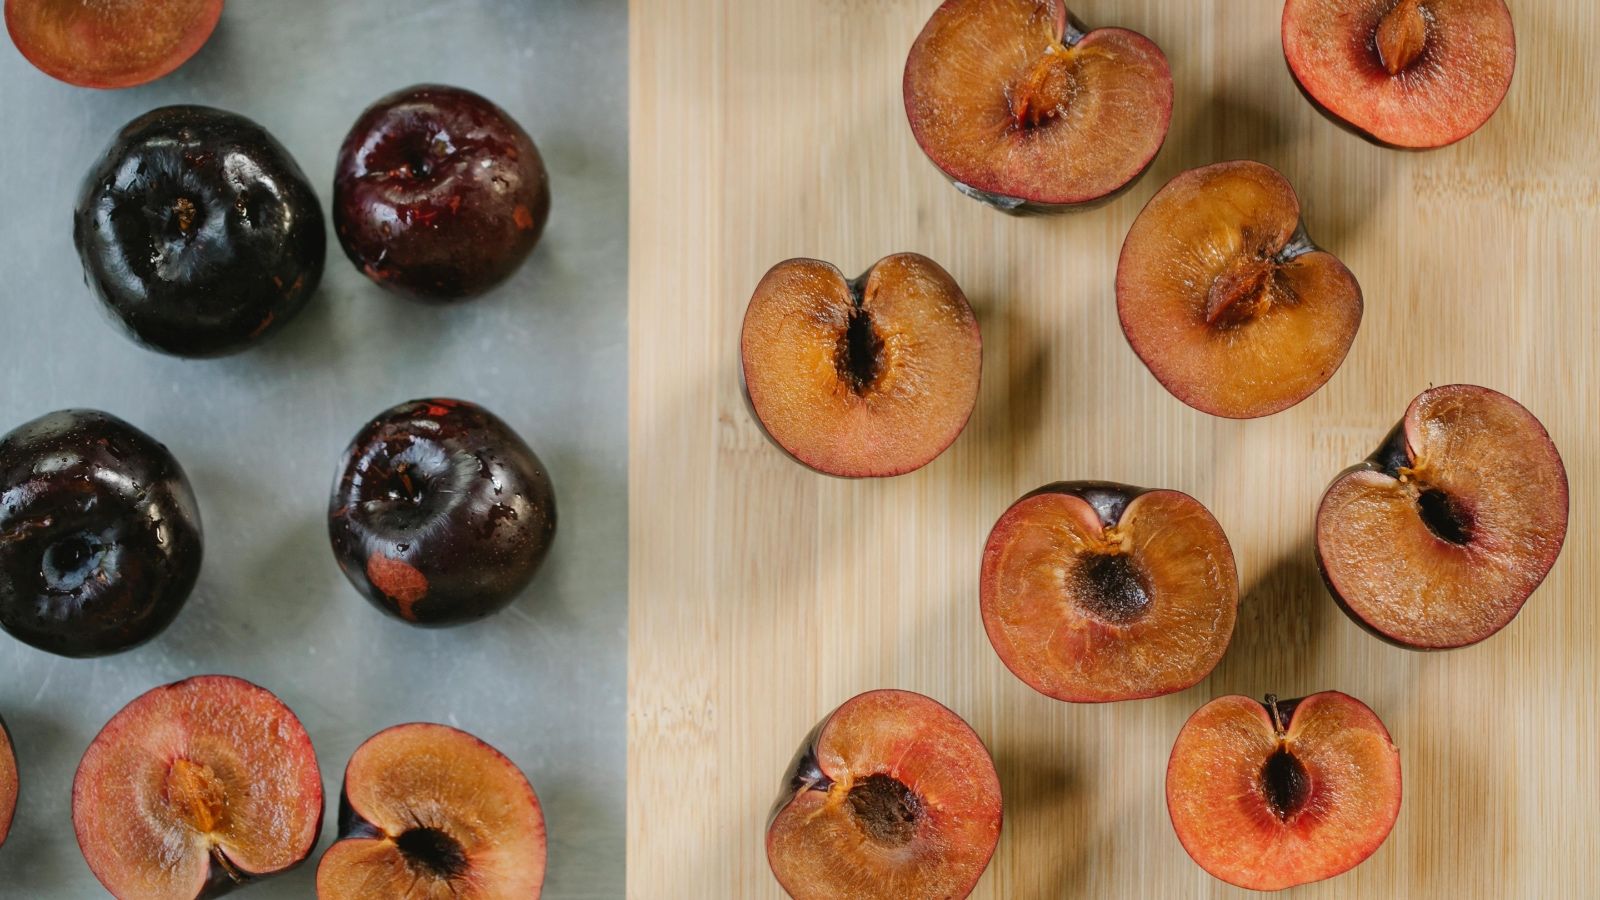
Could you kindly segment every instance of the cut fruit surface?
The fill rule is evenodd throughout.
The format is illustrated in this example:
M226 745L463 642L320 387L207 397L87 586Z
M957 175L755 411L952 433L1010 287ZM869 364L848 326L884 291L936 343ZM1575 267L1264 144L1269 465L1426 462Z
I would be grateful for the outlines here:
M1337 120L1382 144L1422 150L1452 143L1473 133L1493 115L1509 90L1517 55L1512 19L1504 0L1288 0L1283 12L1282 39L1286 60L1296 81L1311 100Z
M1182 402L1204 412L1233 419L1269 415L1295 405L1326 383L1345 358L1355 338L1363 310L1362 292L1353 275L1336 257L1318 249L1304 232L1298 198L1282 175L1261 163L1235 160L1181 173L1158 192L1139 215L1124 242L1117 270L1116 292L1120 322L1130 345L1160 383Z
M353 755L345 774L340 817L341 838L324 855L317 872L318 900L363 900L374 897L402 897L428 900L536 900L541 893L546 863L547 838L541 806L528 780L509 759L473 735L442 725L416 723L392 727L367 740Z
M1372 457L1337 477L1325 494L1317 513L1316 538L1319 565L1332 593L1352 619L1380 636L1406 647L1443 650L1476 642L1498 632L1514 618L1553 565L1565 540L1570 495L1563 462L1541 423L1520 404L1499 392L1471 385L1448 385L1427 390L1411 403L1401 423Z
M935 701L910 691L880 690L856 696L829 715L811 733L795 758L767 828L768 860L780 884L795 900L901 900L912 897L957 900L968 896L988 864L999 837L1002 817L1000 788L993 762L979 738L959 716Z
M321 831L323 796L319 770L309 737L293 713L268 691L229 676L200 676L155 689L135 699L110 720L86 751L73 783L73 822L80 848L94 875L118 900L165 900L217 895L250 880L284 871L307 859Z
M95 88L126 88L153 81L177 69L202 47L215 29L225 4L219 0L5 0L5 19L12 41L27 60L49 76L74 85Z
M1197 710L1178 733L1165 776L1168 811L1179 840L1196 863L1216 878L1251 890L1272 891L1326 879L1353 868L1376 851L1389 834L1398 816L1401 798L1400 756L1382 722L1363 702L1339 692L1324 692L1282 703L1269 695L1265 704L1240 695L1222 696Z
M1143 35L1115 27L1084 31L1057 0L947 0L932 16L910 51L903 84L906 111L916 140L934 164L967 193L1003 208L1068 206L1101 199L1128 185L1145 170L1164 142L1170 124L1173 90L1168 62L1159 48Z
M938 456L961 433L977 401L981 371L981 342L977 319L955 280L931 259L904 252L882 259L860 278L849 282L834 265L800 258L778 264L761 280L747 309L741 339L742 375L753 412L774 442L803 464L823 473L848 477L893 476L919 468Z
M1099 702L1151 697L1186 689L1203 679L1218 663L1230 642L1237 614L1238 586L1234 556L1220 525L1200 503L1184 493L1093 482L1065 482L1043 487L1014 503L991 530L983 556L979 597L985 629L999 657L1018 678L1047 696L1073 702Z
M19 773L12 743L4 721L0 718L0 845L4 844L12 824L16 808L19 790Z

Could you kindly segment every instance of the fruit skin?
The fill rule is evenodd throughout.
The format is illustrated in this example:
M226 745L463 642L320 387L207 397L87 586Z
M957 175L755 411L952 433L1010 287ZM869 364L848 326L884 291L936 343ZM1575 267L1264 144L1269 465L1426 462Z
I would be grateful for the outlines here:
M18 798L19 776L14 750L14 742L4 719L0 716L0 846L4 845L12 826Z
M540 239L550 211L549 178L533 139L508 113L477 93L441 85L418 85L385 96L364 112L347 135L338 157L334 190L334 227L347 257L373 281L393 291L418 300L446 303L477 296L505 281L522 265Z
M89 286L130 337L146 347L177 356L204 358L236 353L279 330L303 309L320 282L326 255L325 228L317 195L287 150L259 125L234 113L200 106L169 106L141 115L123 128L84 179L74 218L74 239Z
M1190 716L1176 738L1166 769L1165 799L1174 831L1192 860L1214 878L1255 891L1274 891L1335 877L1365 862L1387 839L1398 817L1403 791L1400 755L1382 721L1365 703L1340 691L1327 691L1284 701L1269 694L1264 702L1234 694L1213 699ZM1203 827L1190 818L1194 770L1189 755L1218 755L1197 744L1207 737L1236 740L1223 762L1203 766L1205 788L1219 784L1206 809L1220 819L1232 819L1226 838L1238 844L1261 843L1263 831L1272 836L1267 845L1291 838L1303 843L1306 836L1341 816L1340 804L1317 806L1321 778L1330 771L1355 772L1364 764L1381 779L1392 779L1393 794L1373 810L1382 818L1363 820L1379 826L1354 835L1354 852L1339 853L1332 864L1307 872L1303 856L1297 858L1298 870L1266 874L1249 871L1247 861L1257 861L1256 848L1208 846ZM1249 787L1261 790L1267 753L1253 756L1237 744L1237 738L1261 751L1260 741L1252 741L1252 728L1302 760L1300 811L1319 813L1305 822L1298 815L1276 822L1265 798L1247 805L1248 796L1232 786L1239 773L1218 770L1242 763ZM1305 734L1297 717L1311 711L1307 718L1331 718L1344 726L1339 743L1296 747L1295 740ZM1244 711L1253 724L1249 729L1236 722L1223 733L1203 733L1210 720ZM1351 732L1364 733L1369 740L1366 746L1344 737ZM1366 785L1345 789L1340 796L1347 798Z
M128 423L103 412L75 408L51 413L22 425L0 439L0 626L17 638L42 650L70 657L98 656L127 650L154 638L178 616L196 582L204 555L199 507L185 474L166 447Z
M550 476L534 452L505 422L476 404L450 399L424 399L404 403L385 411L366 425L345 451L330 499L329 532L334 554L349 581L378 608L409 623L428 626L454 625L482 618L505 607L527 586L547 554L556 530L556 503Z
M153 754L170 769L179 761L198 762L205 766L225 757L237 763L240 752L260 751L261 743L279 743L269 751L277 762L294 750L307 767L293 774L310 799L314 817L303 831L302 846L291 846L299 855L286 864L272 869L248 870L227 857L227 846L211 845L205 877L193 900L209 900L298 867L308 859L321 835L325 809L320 771L308 733L290 708L278 696L256 684L230 675L198 675L154 688L132 700L107 722L85 751L74 777L71 803L75 837L86 863L107 892L121 899L116 887L126 887L125 872L116 866L138 866L124 855L128 847L104 854L95 842L105 840L107 809L97 777L107 774L106 745L129 740L147 755ZM118 753L112 758L109 777L130 779L129 771L140 775L138 753ZM163 845L162 858L153 862L166 868L180 863L164 854L182 852ZM230 816L260 812L243 800L229 812ZM251 744L225 746L249 731ZM243 840L260 836L263 832L243 828ZM261 712L265 721L244 721L251 712ZM219 705L227 705L225 722L217 714ZM225 793L220 799L225 808L231 806ZM214 695L228 696L221 704ZM274 783L275 790L291 785Z
M77 0L5 0L5 17L9 35L21 54L38 69L53 78L80 87L107 89L129 88L160 79L183 65L208 41L221 16L224 0L148 0L144 3L93 4ZM74 53L92 52L92 64L76 68L69 57ZM141 16L145 25L143 32L128 19ZM147 41L158 40L160 45L153 48L139 42L141 37ZM133 7L157 7L135 10L132 16L124 10ZM120 68L107 64L120 61Z
M1408 650L1433 651L1457 649L1486 640L1509 625L1548 575L1563 548L1568 526L1567 515L1570 508L1570 490L1565 469L1544 425L1529 411L1515 400L1497 391L1473 385L1444 385L1429 389L1412 401L1401 421L1393 427L1376 450L1366 459L1345 469L1335 477L1319 502L1315 522L1319 539L1315 541L1317 569L1326 588L1340 610L1352 621L1369 634L1393 646ZM1493 629L1466 640L1437 643L1422 643L1404 640L1383 630L1356 610L1342 592L1325 559L1320 536L1334 489L1347 477L1362 472L1378 472L1394 477L1401 469L1410 468L1416 461L1411 442L1414 436L1408 429L1414 415L1427 397L1439 394L1454 394L1459 396L1492 395L1515 405L1531 426L1530 432L1556 455L1556 463L1559 468L1559 491L1562 520L1555 540L1556 548L1544 562L1544 568L1510 616Z
M440 831L453 840L458 863L466 868L457 876L472 885L463 896L468 900L520 882L533 884L532 893L515 895L537 900L542 891L548 840L541 804L526 776L500 751L470 733L444 725L418 722L392 726L367 739L353 754L343 777L338 820L339 838L324 854L317 872L317 894L320 900L344 900L351 897L336 870L341 866L376 866L377 872L359 880L369 893L386 873L384 864L393 861L357 853L353 860L340 860L341 846L381 842L392 853L405 854L398 846L403 836L365 818L350 795L364 787L381 796L386 785L358 784L362 778L379 782L391 777L428 779L431 767L448 766L452 775L499 777L501 791L486 790L502 819L490 825L481 810L453 808L447 787L427 796L412 796L411 804L430 813L429 820L419 821L415 810L410 810L410 827ZM492 880L472 871L472 861L480 848L461 843L464 836L449 827L467 820L492 833L473 835L493 841L500 859ZM415 741L415 755L404 772L368 771L370 758L392 750L383 744ZM506 834L506 820L522 819L529 829L526 834ZM471 771L475 767L494 766L493 776ZM530 850L527 856L509 860L512 850Z

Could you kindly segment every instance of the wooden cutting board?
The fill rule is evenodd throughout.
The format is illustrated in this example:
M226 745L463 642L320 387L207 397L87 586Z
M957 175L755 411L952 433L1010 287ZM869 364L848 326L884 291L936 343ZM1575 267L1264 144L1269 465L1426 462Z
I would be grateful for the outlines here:
M917 150L904 119L900 83L906 53L936 0L633 0L632 19L629 897L641 898L780 898L762 848L765 819L793 751L819 717L858 691L891 686L929 693L968 719L995 755L1006 799L1004 834L975 898L1170 898L1247 896L1208 877L1180 849L1163 806L1164 762L1186 716L1215 695L1347 691L1370 703L1401 748L1406 796L1390 840L1353 873L1298 892L1306 898L1582 898L1600 896L1600 822L1597 486L1600 427L1600 66L1600 7L1591 0L1513 0L1520 59L1510 98L1477 136L1436 153L1377 149L1325 121L1300 97L1282 61L1279 0L1085 0L1072 8L1088 23L1129 26L1150 36L1169 54L1177 89L1172 134L1147 179L1108 207L1054 218L1009 219L957 194ZM1546 423L1565 458L1573 490L1570 535L1557 567L1511 627L1476 647L1431 655L1396 649L1367 636L1338 612L1318 579L1309 542L1314 506L1330 478L1372 450L1420 389L1457 380L1493 386L1521 400ZM1039 696L1008 673L986 641L976 605L980 548L994 519L1021 493L1058 478L1100 478L1189 491L1220 519L1238 555L1243 600L1232 648L1208 681L1172 697L1100 706L1073 706ZM1263 420L1233 423L1194 412L1164 392L1130 351L1117 325L1112 282L1121 241L1142 204L1176 172L1241 156L1277 166L1300 191L1312 235L1346 261L1366 290L1365 320L1350 356L1329 385L1297 408ZM978 309L985 345L982 397L964 437L929 467L898 479L852 482L812 475L768 444L746 410L737 380L737 334L752 287L773 262L800 255L830 259L851 275L902 249L927 253L953 272Z

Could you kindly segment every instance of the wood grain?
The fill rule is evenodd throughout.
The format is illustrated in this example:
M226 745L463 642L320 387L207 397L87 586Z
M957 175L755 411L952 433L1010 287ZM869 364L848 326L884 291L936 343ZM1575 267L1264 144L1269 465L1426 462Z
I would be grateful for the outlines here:
M1593 896L1600 832L1596 525L1600 392L1600 146L1600 9L1590 0L1513 0L1520 59L1510 98L1485 129L1459 146L1420 155L1376 149L1320 118L1300 96L1282 64L1278 0L1086 0L1073 8L1089 24L1120 24L1151 35L1170 55L1178 92L1172 135L1148 178L1109 207L1048 219L1008 219L958 195L920 154L905 123L899 85L905 54L935 0L634 0L632 7L629 897L640 898L779 898L763 854L763 824L790 755L819 716L857 692L886 685L922 691L952 706L983 735L999 765L1007 805L1004 837L975 898L1244 897L1193 866L1174 837L1161 799L1165 760L1178 727L1195 707L1221 693L1297 695L1335 687L1365 699L1385 719L1402 751L1406 794L1396 831L1368 863L1299 897L1551 898ZM1406 652L1371 639L1338 613L1316 576L1309 541L1314 505L1332 475L1370 451L1421 388L1457 380L1490 385L1522 400L1547 424L1565 458L1573 488L1570 536L1561 561L1513 625L1480 646L1437 655ZM1017 495L1052 479L1088 477L1183 489L1209 505L1238 554L1244 600L1233 646L1213 676L1194 689L1164 699L1100 706L1069 706L1037 695L1009 674L984 639L975 596L981 544L994 520ZM1112 285L1119 244L1144 200L1182 168L1243 156L1276 165L1300 191L1312 235L1347 261L1366 291L1366 317L1350 358L1326 387L1298 408L1264 420L1232 423L1193 412L1165 393L1130 352L1117 326ZM927 253L952 271L980 310L986 373L977 411L964 436L932 466L896 480L849 482L809 474L766 443L743 405L736 372L737 329L752 288L771 263L800 254L831 260L851 274L900 249Z

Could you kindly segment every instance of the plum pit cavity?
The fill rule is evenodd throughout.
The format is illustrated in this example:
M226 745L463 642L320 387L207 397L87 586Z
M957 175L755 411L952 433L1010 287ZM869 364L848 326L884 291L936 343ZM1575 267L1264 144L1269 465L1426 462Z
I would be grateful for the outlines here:
M874 774L858 781L848 791L846 799L857 822L869 838L880 845L889 848L904 846L912 840L923 817L923 805L920 797L900 781L888 775Z

